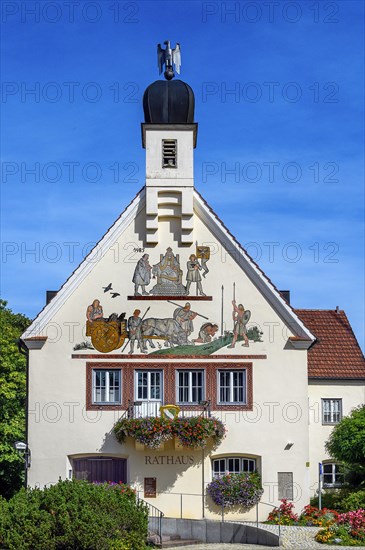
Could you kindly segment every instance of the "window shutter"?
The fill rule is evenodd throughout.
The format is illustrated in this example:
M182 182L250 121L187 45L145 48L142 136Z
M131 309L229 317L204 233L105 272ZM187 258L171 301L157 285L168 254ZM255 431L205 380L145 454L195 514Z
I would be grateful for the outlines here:
M177 168L177 140L169 139L165 139L167 140L162 140L162 156L163 168Z
M278 500L285 499L293 500L293 472L278 472Z

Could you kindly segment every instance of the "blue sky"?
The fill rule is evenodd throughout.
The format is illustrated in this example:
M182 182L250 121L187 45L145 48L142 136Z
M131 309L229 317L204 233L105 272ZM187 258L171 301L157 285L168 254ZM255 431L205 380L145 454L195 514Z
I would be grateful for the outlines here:
M364 5L361 1L225 2L63 1L43 2L3 0L2 7L2 276L1 295L12 309L34 317L44 305L45 289L58 289L88 251L144 184L144 151L141 146L142 98L144 89L157 78L156 44L167 39L182 44L182 78L192 86L196 97L195 117L199 125L195 164L196 187L279 289L291 289L293 307L333 309L338 305L346 311L360 343L364 346L364 112L363 71Z

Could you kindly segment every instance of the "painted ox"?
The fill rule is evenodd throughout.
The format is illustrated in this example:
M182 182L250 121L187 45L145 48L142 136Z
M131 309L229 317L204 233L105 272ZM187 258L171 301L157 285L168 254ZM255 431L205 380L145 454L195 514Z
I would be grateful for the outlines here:
M152 347L155 347L150 337L154 336L165 340L165 346L183 345L188 343L187 335L176 320L172 318L159 319L155 318L148 318L142 321L141 329L142 337L149 342Z

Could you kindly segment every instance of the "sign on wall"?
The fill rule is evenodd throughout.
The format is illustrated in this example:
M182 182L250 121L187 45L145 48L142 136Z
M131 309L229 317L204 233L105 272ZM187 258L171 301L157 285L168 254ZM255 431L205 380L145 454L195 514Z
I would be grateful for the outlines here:
M144 498L156 498L156 478L154 477L147 477L149 478L144 478Z

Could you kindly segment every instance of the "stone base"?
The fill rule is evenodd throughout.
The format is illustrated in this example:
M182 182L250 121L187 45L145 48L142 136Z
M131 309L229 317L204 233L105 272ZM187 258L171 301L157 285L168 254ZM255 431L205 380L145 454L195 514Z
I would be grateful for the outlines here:
M170 284L157 284L150 290L150 295L161 296L185 296L186 294L186 288L181 284L172 285Z

